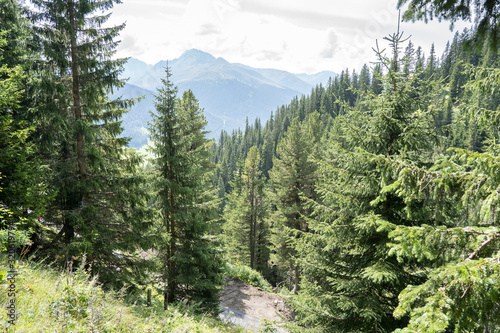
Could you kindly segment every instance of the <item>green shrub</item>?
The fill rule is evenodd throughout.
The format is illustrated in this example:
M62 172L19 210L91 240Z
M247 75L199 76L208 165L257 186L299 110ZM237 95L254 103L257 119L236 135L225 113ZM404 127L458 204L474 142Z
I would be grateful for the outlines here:
M271 293L271 286L267 280L263 277L261 273L249 267L244 265L226 263L226 276L235 277L248 284L253 286L258 287Z

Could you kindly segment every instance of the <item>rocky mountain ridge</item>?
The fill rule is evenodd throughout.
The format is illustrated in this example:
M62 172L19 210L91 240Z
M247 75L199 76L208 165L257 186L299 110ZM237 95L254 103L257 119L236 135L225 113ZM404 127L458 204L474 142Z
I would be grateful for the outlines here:
M211 133L211 137L217 137L222 129L229 131L244 127L247 117L252 123L257 117L265 121L276 108L284 104L288 104L293 97L308 94L315 85L320 83L324 84L336 73L325 71L313 75L303 74L293 74L282 70L253 68L242 64L230 63L222 58L216 58L210 54L196 49L185 51L179 58L167 61L161 61L154 65L150 65L137 59L130 58L125 66L122 78L128 78L127 84L113 96L128 98L144 96L143 100L135 105L123 118L124 135L132 138L130 147L138 148L147 143L147 123L150 119L149 111L154 111L154 94L161 85L161 80L164 76L167 63L171 70L173 83L179 88L179 96L184 91L189 89L193 91L205 113L208 123L207 128Z

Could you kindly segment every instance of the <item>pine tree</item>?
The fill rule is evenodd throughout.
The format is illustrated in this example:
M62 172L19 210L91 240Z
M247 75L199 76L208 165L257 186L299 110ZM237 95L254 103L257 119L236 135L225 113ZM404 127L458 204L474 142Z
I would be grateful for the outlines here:
M427 108L433 98L429 93L434 90L425 82L419 82L419 73L406 74L403 66L408 60L399 56L402 35L398 33L389 37L394 52L390 58L379 53L380 62L387 74L382 77L383 88L378 96L374 94L364 100L362 108L351 109L343 116L336 118L324 147L327 147L318 163L317 199L313 205L314 209L307 220L310 231L299 235L296 248L301 251L300 262L304 274L299 295L295 299L299 321L306 326L321 327L328 331L354 331L387 332L405 325L405 317L399 321L394 319L392 314L398 303L398 294L406 285L420 282L420 276L410 268L412 263L402 265L389 255L387 234L378 230L380 220L406 225L413 224L413 217L406 217L403 211L404 202L382 192L381 173L367 155L398 156L413 163L424 163L435 138L432 109Z
M110 15L105 13L120 1L34 0L30 16L33 21L34 39L40 43L41 55L37 70L40 82L33 93L36 98L37 143L42 147L41 153L50 164L50 184L57 195L47 211L46 220L63 228L49 241L55 259L68 260L72 257L81 258L85 252L93 269L105 281L119 285L126 283L143 261L134 253L147 245L147 237L141 238L138 234L146 235L149 220L146 205L147 197L142 185L143 180L138 168L141 161L137 154L126 149L128 139L119 137L122 130L120 117L134 101L108 98L108 94L124 85L124 81L118 79L126 59L112 60L117 44L115 40L124 26L103 27Z
M210 161L211 143L205 136L206 121L194 95L190 90L184 92L181 99L176 99L177 89L170 80L171 74L167 66L166 78L162 80L163 86L158 90L155 103L156 113L152 113L152 122L150 126L150 136L154 145L151 149L154 155L155 177L154 188L158 210L157 233L156 245L160 261L161 284L165 287L164 307L183 298L196 302L202 302L202 308L208 311L218 311L218 293L220 288L222 263L214 240L208 236L217 208L217 201L211 185L212 172L214 167Z
M298 231L308 232L307 218L310 212L306 203L308 199L314 198L314 188L316 165L309 158L316 148L315 144L319 141L322 130L319 126L319 114L315 113L310 118L311 127L301 124L297 117L293 120L285 135L278 145L273 168L270 172L270 176L272 196L272 202L276 206L276 210L270 217L272 228L271 242L273 247L272 260L273 264L278 266L287 277L288 282L294 293L298 291L300 282L301 268L296 257L300 255L294 247Z
M400 262L417 261L427 273L423 283L407 285L399 297L400 302L394 313L396 317L410 316L408 326L398 332L431 331L435 332L496 331L500 328L498 305L500 266L498 259L500 246L500 235L498 211L499 195L499 145L493 142L485 152L481 153L458 149L451 150L448 155L441 156L430 166L416 166L390 158L377 157L374 161L389 174L398 175L396 179L387 184L383 191L401 198L406 204L405 211L419 217L421 225L397 225L393 223L382 223L380 229L388 232L391 239L390 252L396 256ZM498 88L500 81L499 69L474 68L473 79L467 86L467 91L489 93ZM460 106L469 110L477 123L487 123L490 127L498 129L498 110L489 110L465 103Z
M260 154L254 145L250 150L244 163L237 170L233 181L231 184L233 190L228 196L228 201L223 217L225 221L224 227L226 238L226 246L229 258L233 261L237 261L247 265L263 273L267 272L267 264L269 256L269 249L268 242L269 230L266 219L267 211L267 200L264 194L264 182L260 168L261 163Z

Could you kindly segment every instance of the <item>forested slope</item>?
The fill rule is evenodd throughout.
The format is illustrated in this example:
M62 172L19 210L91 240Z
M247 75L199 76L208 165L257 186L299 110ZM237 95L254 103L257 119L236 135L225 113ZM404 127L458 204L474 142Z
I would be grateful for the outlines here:
M166 314L174 314L178 305L186 303L199 314L214 315L219 311L219 298L227 263L247 266L262 273L276 289L288 294L296 313L295 329L331 332L451 332L499 330L500 233L498 208L500 201L500 107L500 74L497 41L499 2L478 0L473 7L458 1L411 1L404 17L419 19L434 15L451 21L476 15L478 26L456 35L439 58L431 47L427 55L398 31L385 37L391 47L384 51L375 50L379 62L355 72L348 70L277 110L263 125L259 119L232 133L222 132L216 144L207 137L207 122L199 102L190 89L179 95L167 66L151 110L149 158L127 148L129 139L122 137L121 118L136 101L117 98L112 94L125 84L119 78L126 60L113 58L122 26L104 27L113 5L121 1L33 0L30 8L12 0L0 0L0 210L2 249L9 251L10 269L2 275L2 282L12 281L23 269L19 255L42 260L69 271L65 281L81 273L99 279L103 290L127 290L128 297L154 287ZM50 314L57 322L61 307L83 299L71 296L79 287L89 303L103 299L83 284L63 285L69 294L54 300ZM18 301L23 312L30 307L27 294L38 291L23 285L24 290L2 299L5 305ZM79 325L93 325L88 312L72 312Z
M274 284L287 287L293 292L299 324L329 331L392 331L406 326L407 330L446 331L453 329L490 329L496 327L498 267L498 156L499 66L497 52L486 38L480 47L469 47L476 31L466 31L456 35L439 58L431 48L426 56L399 32L387 37L392 46L392 53L378 53L380 62L372 67L364 66L360 73L345 71L324 86L318 85L311 93L277 109L264 126L257 120L242 130L230 133L222 132L214 148L214 161L220 165L213 182L223 202L220 206L229 259L243 262L264 273ZM474 307L483 309L475 314Z

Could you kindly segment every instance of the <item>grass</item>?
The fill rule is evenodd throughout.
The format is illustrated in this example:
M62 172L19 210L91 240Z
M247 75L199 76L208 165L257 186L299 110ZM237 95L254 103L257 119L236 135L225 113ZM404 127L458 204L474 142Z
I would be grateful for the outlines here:
M15 325L9 327L5 308L7 304L7 291L8 287L4 279L0 287L0 305L3 309L0 314L0 332L24 332L28 333L49 332L100 332L104 333L115 332L243 332L242 329L226 324L210 315L196 315L188 305L182 304L169 307L168 311L163 310L162 299L157 296L153 298L151 307L134 304L126 301L117 293L103 291L100 287L95 278L90 278L84 269L80 268L72 272L61 272L51 268L46 265L29 261L25 261L17 264L19 274L15 280L17 294L16 301L17 311L20 315ZM6 271L6 256L1 258L0 270Z
M235 277L247 284L260 288L268 292L272 292L272 288L268 281L257 271L247 266L243 265L227 263L226 266L226 275L230 277Z

